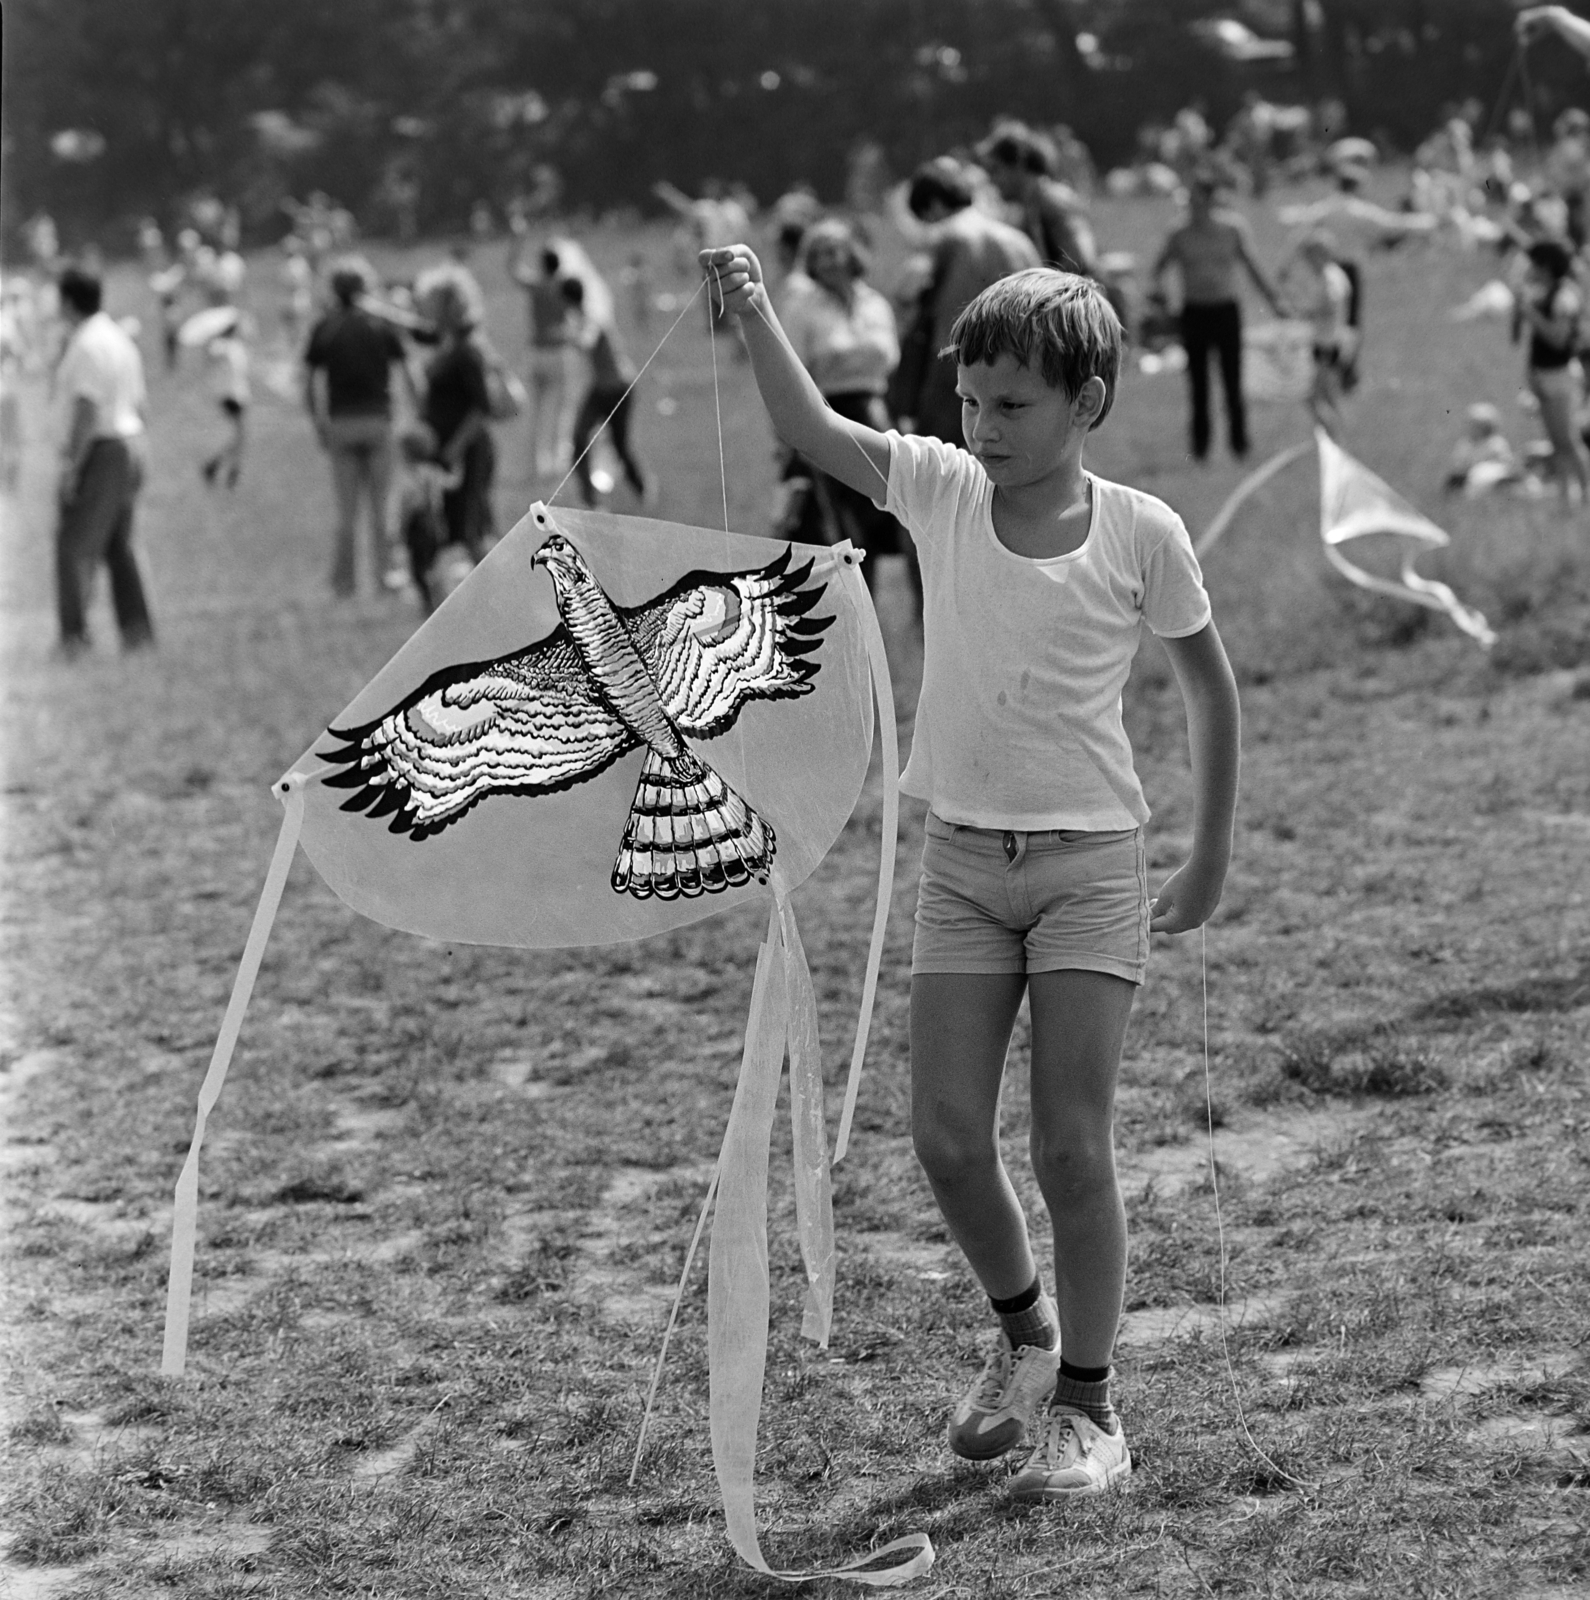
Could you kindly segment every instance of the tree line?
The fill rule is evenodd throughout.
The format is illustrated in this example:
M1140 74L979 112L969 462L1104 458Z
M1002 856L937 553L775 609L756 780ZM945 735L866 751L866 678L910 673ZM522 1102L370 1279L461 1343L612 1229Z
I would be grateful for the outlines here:
M186 198L206 190L238 205L255 241L282 232L284 198L322 190L353 210L369 231L457 229L480 201L500 210L517 194L589 211L648 206L658 178L694 191L713 179L743 184L765 201L799 180L837 201L857 146L874 143L892 172L979 137L997 114L1072 127L1102 168L1131 158L1140 128L1196 103L1217 127L1251 90L1281 102L1340 100L1350 129L1411 149L1453 103L1476 97L1489 105L1510 74L1513 7L1505 0L835 0L773 0L730 8L714 0L235 0L11 0L4 10L3 217L8 245L29 215L50 211L68 243L125 244L139 215L168 223ZM1584 70L1542 46L1530 80L1545 112L1576 94ZM1291 47L1288 57L1242 60L1209 24L1225 18Z

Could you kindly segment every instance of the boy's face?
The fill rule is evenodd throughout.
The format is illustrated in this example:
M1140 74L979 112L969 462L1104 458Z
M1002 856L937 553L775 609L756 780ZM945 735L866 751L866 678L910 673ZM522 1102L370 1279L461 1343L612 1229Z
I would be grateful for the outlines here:
M978 459L996 485L1012 489L1036 483L1061 468L1079 450L1090 420L1077 417L1079 401L1047 383L1040 372L1018 362L1012 355L1002 354L992 362L958 366L957 390L962 402L962 428L968 450Z

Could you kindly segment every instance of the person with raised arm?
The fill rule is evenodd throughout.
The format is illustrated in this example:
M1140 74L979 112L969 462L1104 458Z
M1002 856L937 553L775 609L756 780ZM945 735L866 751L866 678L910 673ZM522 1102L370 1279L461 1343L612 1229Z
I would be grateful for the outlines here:
M1112 1111L1122 1044L1153 934L1198 929L1218 906L1230 858L1239 761L1237 694L1185 525L1163 501L1085 470L1084 445L1114 404L1122 347L1120 323L1098 283L1042 266L1001 278L975 296L950 328L964 445L874 428L830 408L776 319L755 253L739 244L701 252L710 292L740 324L760 392L782 441L901 520L920 553L925 603L922 688L902 790L928 803L912 967L910 1026L913 1144L940 1211L986 1295L996 1324L986 1364L948 1418L949 1449L973 1461L1026 1452L1008 1487L1017 1499L1048 1501L1101 1492L1128 1475L1132 1462L1110 1385L1127 1268L1126 1219L1115 1164ZM1190 856L1149 898L1143 829L1149 815L1122 720L1121 693L1145 625L1163 642L1186 702L1195 798ZM1054 1294L1046 1292L1021 1204L999 1153L999 1102L1010 1035L1024 996L1032 1009L1032 1165L1054 1229Z

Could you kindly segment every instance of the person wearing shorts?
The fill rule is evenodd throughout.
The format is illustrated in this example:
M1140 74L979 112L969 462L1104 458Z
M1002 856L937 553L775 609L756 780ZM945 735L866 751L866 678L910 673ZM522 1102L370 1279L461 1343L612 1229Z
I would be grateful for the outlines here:
M1005 830L950 824L931 811L926 818L922 876L916 918L912 973L1012 974L1078 970L1108 973L1137 986L1143 981L1148 955L1149 900L1143 830Z
M1185 525L1162 500L1084 470L1083 444L1112 408L1121 364L1122 328L1099 284L1042 266L1002 278L976 295L950 328L965 449L933 437L876 431L829 408L773 313L754 253L742 245L702 253L702 265L741 326L761 393L781 441L897 517L920 552L924 597L923 683L902 791L929 804L910 1000L911 1112L914 1149L945 1222L987 1297L997 1325L985 1365L948 1417L949 1450L973 1461L1026 1452L1008 1487L1015 1498L1048 1502L1104 1491L1128 1476L1132 1463L1110 1388L1127 1264L1126 1217L1114 1160L1114 1096L1125 1032L1153 933L1178 934L1201 926L1219 902L1230 857L1238 770L1238 698ZM1191 853L1149 901L1140 833L1149 815L1122 720L1121 694L1145 626L1161 639L1185 699L1195 794ZM1054 1294L1048 1293L999 1143L999 1109L1011 1031L1024 998L1032 1016L1031 1164L1053 1228Z

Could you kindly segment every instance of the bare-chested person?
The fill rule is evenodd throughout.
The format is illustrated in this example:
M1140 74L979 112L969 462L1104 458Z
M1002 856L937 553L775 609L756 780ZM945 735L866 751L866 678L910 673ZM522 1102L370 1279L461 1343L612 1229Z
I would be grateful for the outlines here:
M1242 327L1238 269L1242 267L1277 314L1282 314L1281 299L1255 255L1249 223L1237 210L1217 205L1218 181L1211 173L1199 173L1190 181L1187 218L1166 240L1152 271L1151 288L1160 291L1166 271L1175 266L1181 281L1181 335L1186 355L1191 401L1191 452L1197 460L1206 457L1211 434L1208 358L1212 349L1218 356L1226 403L1229 445L1239 459L1248 452L1246 412L1242 391Z

